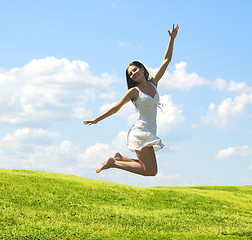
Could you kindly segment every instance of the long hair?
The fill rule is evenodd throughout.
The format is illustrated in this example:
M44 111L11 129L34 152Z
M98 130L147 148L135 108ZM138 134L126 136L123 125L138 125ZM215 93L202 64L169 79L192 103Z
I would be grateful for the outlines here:
M137 61L132 61L134 62L131 62L126 70L126 77L128 89L129 89L138 85L138 83L132 80L129 75L128 70L129 67L133 65L134 66L138 67L139 68L143 68L144 70L144 74L147 82L149 78L149 73L145 67L141 62Z

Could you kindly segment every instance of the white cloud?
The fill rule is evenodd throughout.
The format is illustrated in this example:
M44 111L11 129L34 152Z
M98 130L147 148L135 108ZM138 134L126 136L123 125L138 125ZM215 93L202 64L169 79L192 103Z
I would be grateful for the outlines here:
M114 97L118 95L118 92L112 91L108 93L102 93L98 96L102 99L105 100L113 100L116 98Z
M124 131L121 131L117 136L112 142L112 145L114 149L113 148L113 152L117 152L118 151L122 153L126 152L127 150L127 137L128 133Z
M44 129L37 129L25 128L16 130L13 134L10 133L0 140L0 161L1 167L7 168L22 169L36 169L52 171L59 171L61 167L66 165L69 160L74 161L74 153L78 152L79 148L70 142L65 140L59 145L53 144L54 139L58 137L58 133L54 132L50 132Z
M215 157L215 158L220 159L229 159L240 158L244 158L250 156L252 156L252 148L246 145L245 146L231 147L225 149L219 150Z
M159 84L160 88L162 91L177 90L190 90L191 88L204 85L209 84L205 79L201 77L196 73L192 72L193 73L187 73L186 71L187 63L185 62L175 63L175 70L171 73L167 71L165 73L162 79ZM159 69L153 69L148 67L149 72L150 71L151 75L155 75L153 74Z
M46 130L42 129L38 129L24 128L25 129L20 129L16 130L13 134L8 133L0 142L0 152L3 159L3 155L6 155L6 159L8 159L8 154L11 154L11 156L17 155L17 158L19 153L25 155L31 150L34 149L35 144L36 145L40 145L49 144L53 141L51 140L59 135L55 132L50 132Z
M98 167L98 164L100 164L110 157L108 153L111 152L109 144L98 143L94 145L89 147L85 150L85 152L79 154L78 157L78 169L92 168L93 170Z
M89 147L83 152L79 154L78 159L79 165L83 167L87 165L93 168L97 168L99 164L104 161L110 157L112 157L114 153L119 151L119 152L123 154L127 148L127 132L121 131L112 142L111 144L100 143L96 143L95 145Z
M44 129L40 129L22 128L24 129L19 129L13 134L7 134L6 137L3 138L3 141L7 141L11 143L16 141L20 141L24 142L31 141L34 143L34 141L44 139L49 139L49 138L58 136L58 133L56 132L50 132Z
M252 94L248 94L244 93L239 96L236 96L232 101L232 98L228 98L224 100L217 106L213 103L210 104L208 110L207 114L202 119L205 124L216 127L222 129L227 129L234 126L234 124L245 116L246 116L246 105L248 104L252 104Z
M108 159L108 158L113 156L115 152L120 152L122 155L130 157L127 148L127 132L122 131L116 136L110 144L104 143L99 143L99 142L92 146L87 147L84 152L79 153L76 158L77 162L68 166L64 171L64 172L78 175L83 176L88 176L94 178L94 174L98 177L95 172L95 171L101 163ZM110 181L118 181L118 179L114 173L112 177L110 172L104 171L101 178L106 179L106 178Z
M247 109L247 105L252 103L252 87L248 86L246 83L242 82L236 83L238 82L230 81L228 82L223 79L219 78L214 81L213 85L214 89L221 91L225 91L229 92L240 93L240 95L232 98L225 98L217 107L215 103L210 103L207 114L202 119L205 124L216 127L222 129L227 129L231 128L240 120L244 117L248 116Z
M228 88L228 83L223 79L219 78L215 80L213 84L213 87L218 90L221 91L227 90Z
M21 68L14 68L9 71L3 70L0 73L0 122L5 123L14 124L55 120L78 119L82 119L89 116L93 113L88 109L87 104L90 101L94 101L99 94L108 94L112 89L111 84L120 80L114 75L104 73L99 76L95 76L89 69L88 64L82 61L77 60L72 62L64 58L58 59L51 57L41 59L33 60Z
M245 82L241 82L237 83L238 82L230 81L229 83L223 79L219 78L214 81L213 86L214 88L220 91L236 92L241 93L252 93L252 87L248 86Z
M162 134L160 135L164 135L170 132L175 130L177 125L184 121L184 119L182 115L182 105L177 105L172 102L172 97L167 95L165 95L160 97L160 103L162 104L161 109L157 109L158 113L157 116L157 120L158 132Z
M51 132L44 129L37 129L25 128L16 130L14 133L9 133L0 140L0 167L8 169L16 169L43 170L68 173L67 170L71 171L70 173L80 175L82 176L95 174L95 171L98 166L109 157L112 157L115 152L119 151L124 155L128 153L127 146L127 132L120 132L110 144L102 143L97 143L94 145L88 147L82 152L81 147L67 140L63 140L56 144L55 141L59 139L59 134L55 132Z

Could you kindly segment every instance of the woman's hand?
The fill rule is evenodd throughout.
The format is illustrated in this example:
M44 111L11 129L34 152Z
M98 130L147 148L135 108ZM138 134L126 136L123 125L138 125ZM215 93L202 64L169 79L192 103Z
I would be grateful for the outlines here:
M89 120L82 122L86 125L90 125L95 124L98 122L95 120Z
M172 32L171 32L168 30L170 37L174 39L177 35L177 34L179 27L177 23L176 28L174 28L174 23L173 25Z

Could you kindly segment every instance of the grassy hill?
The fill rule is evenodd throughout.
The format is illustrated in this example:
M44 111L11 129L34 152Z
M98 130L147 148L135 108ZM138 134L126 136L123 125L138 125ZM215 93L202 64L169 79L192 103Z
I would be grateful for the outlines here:
M76 176L34 171L0 170L0 239L106 239L206 239L252 239L252 186L234 187L163 187L141 188L101 181L97 181Z

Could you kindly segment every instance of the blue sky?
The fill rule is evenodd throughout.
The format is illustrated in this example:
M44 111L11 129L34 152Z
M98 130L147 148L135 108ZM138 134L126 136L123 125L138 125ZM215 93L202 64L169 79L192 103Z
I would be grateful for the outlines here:
M207 185L247 185L252 183L252 85L251 74L252 39L251 14L252 4L250 0L237 1L233 0L189 1L76 1L15 1L1 2L0 27L1 35L0 44L0 168L42 170L58 172L137 186L184 186ZM173 59L158 87L164 112L158 111L158 134L164 143L165 148L157 152L159 169L158 176L148 178L113 169L96 174L95 169L100 163L117 151L129 157L136 157L126 147L127 132L137 117L137 113L131 103L123 107L119 113L95 125L83 126L82 121L95 117L119 100L126 90L125 69L132 60L141 60L152 74L161 64L169 39L167 30L171 28L173 23L181 25L175 42Z

